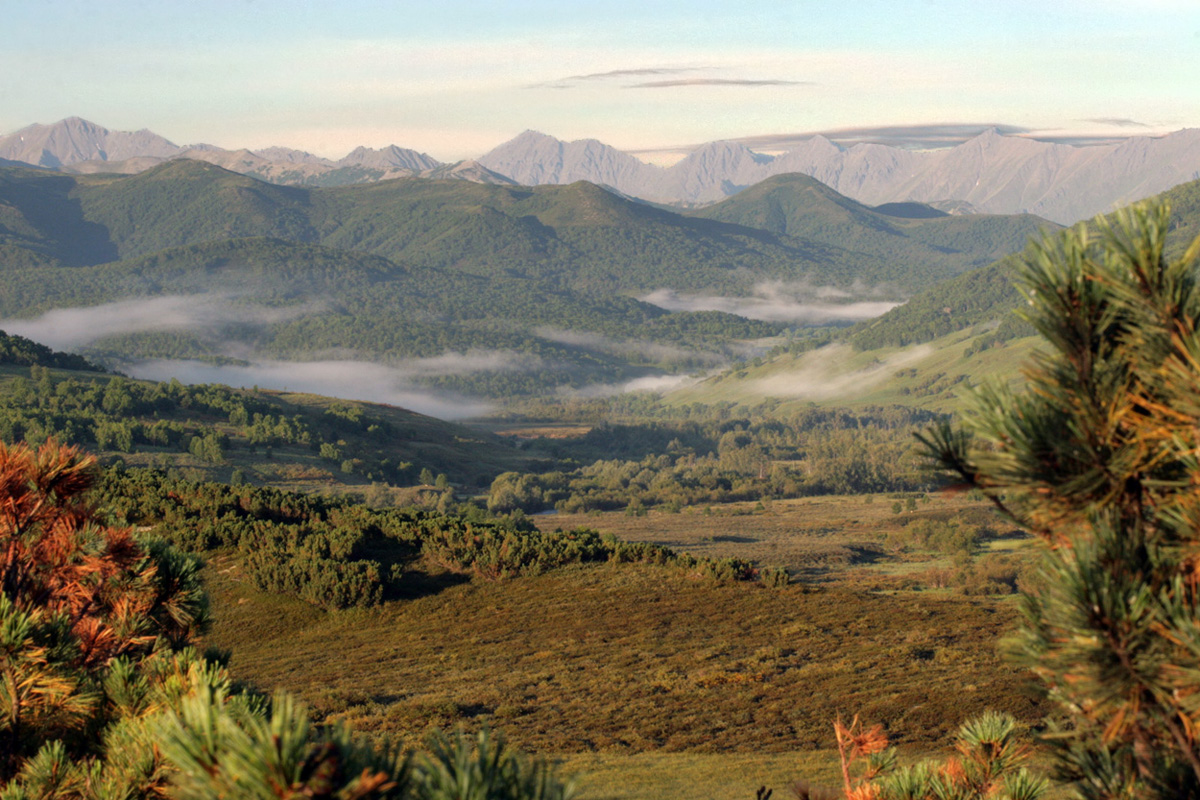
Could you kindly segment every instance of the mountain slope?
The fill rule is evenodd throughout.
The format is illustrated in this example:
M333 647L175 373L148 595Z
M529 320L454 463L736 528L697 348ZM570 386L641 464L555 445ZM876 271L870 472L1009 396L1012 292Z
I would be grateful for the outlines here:
M77 117L72 117L51 125L34 124L0 138L0 158L8 159L56 169L71 164L88 161L120 161L135 157L169 158L179 153L182 149L162 137L147 130L133 132L113 131Z
M798 173L814 177L842 194L868 205L915 201L997 214L1030 213L1067 225L1200 177L1200 130L1181 130L1162 137L1133 137L1113 144L1079 147L1004 135L993 128L951 149L918 152L877 144L859 144L844 150L821 136L810 137L783 154L756 153L738 142L710 142L668 168L657 167L593 139L567 142L529 130L480 157L481 170L459 169L452 178L493 182L496 173L522 185L568 184L583 179L629 196L656 203L696 205L718 202L775 175ZM76 117L50 125L34 125L0 138L0 162L15 161L85 174L106 173L134 174L176 158L202 160L279 185L340 186L411 176L440 177L443 165L425 154L393 146L377 150L361 147L337 161L282 147L232 151L210 145L178 146L148 131L114 132Z
M1022 248L1030 236L1058 226L1031 215L997 216L952 216L921 204L898 204L872 209L850 199L813 178L798 174L774 176L720 203L691 213L695 216L730 222L812 241L817 241L863 252L886 253L892 258L930 265L931 274L935 266L950 265L955 272L970 266L981 266Z
M308 195L304 190L273 185L202 162L179 159L139 174L125 177L97 176L81 177L73 194L89 222L103 227L122 258L126 258L184 244L250 236L268 236L308 243L318 238L308 214Z
M206 144L179 146L147 130L133 132L113 131L78 117L73 117L48 125L32 125L0 138L0 166L9 161L82 174L134 174L156 167L169 160L183 158L208 162L226 169L274 183L289 185L343 185L419 174L442 166L441 162L425 154L392 145L379 149L359 147L337 162L287 147L270 147L252 151L245 149L230 150ZM461 179L474 179L474 175L468 170L456 176Z
M137 175L70 176L29 169L0 170L0 243L5 292L0 294L0 317L25 317L59 308L94 307L26 324L70 334L98 357L129 361L187 358L238 369L237 376L204 379L253 383L248 370L285 371L276 359L385 361L371 398L398 397L396 386L500 397L537 394L558 387L612 391L634 380L716 366L791 322L864 313L840 302L867 286L884 287L892 302L992 255L985 236L980 252L912 243L902 252L903 232L948 224L978 226L987 219L914 219L867 210L806 178L804 184L840 226L822 242L716 219L682 215L628 200L590 183L529 187L409 178L336 188L282 187L201 162L174 160ZM805 226L798 205L779 230L799 230Z
M371 253L418 266L460 269L483 274L506 268L606 291L649 291L660 287L746 291L756 280L805 278L846 286L856 281L892 280L903 286L921 286L928 278L905 266L895 266L876 253L863 253L716 221L692 219L626 200L586 183L529 189L469 182L404 179L332 189L275 186L201 162L175 160L132 176L92 175L75 178L20 169L0 171L1 242L29 250L68 265L92 264L144 255L171 247L233 238L266 237Z
M905 345L923 342L982 323L1004 323L1003 332L1011 336L1028 329L1011 318L1011 312L1019 307L1022 300L1012 281L1018 263L1015 258L1007 258L936 285L876 319L861 323L850 331L850 340L861 349ZM1178 256L1200 233L1200 181L1192 181L1156 196L1155 201L1168 203L1172 210L1172 230L1168 237L1169 255Z

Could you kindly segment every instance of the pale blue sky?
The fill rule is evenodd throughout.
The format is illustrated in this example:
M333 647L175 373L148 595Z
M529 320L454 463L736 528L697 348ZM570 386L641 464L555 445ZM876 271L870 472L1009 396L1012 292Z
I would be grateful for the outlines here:
M277 0L79 2L0 0L0 133L77 114L114 129L149 128L180 144L206 142L228 147L282 144L337 158L357 144L410 146L444 160L475 156L530 127L566 139L593 137L626 149L647 149L731 138L868 126L1001 122L1046 133L1155 133L1200 125L1200 0L861 0L855 3L690 1L686 2L502 2L284 2Z

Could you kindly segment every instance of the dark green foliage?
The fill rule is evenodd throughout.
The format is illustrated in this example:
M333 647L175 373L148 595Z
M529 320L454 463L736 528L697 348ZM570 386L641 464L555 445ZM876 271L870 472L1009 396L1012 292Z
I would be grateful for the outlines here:
M341 401L303 404L270 394L209 384L186 386L176 381L156 383L55 372L35 365L28 379L20 376L0 386L0 441L42 442L49 437L110 452L155 453L158 458L170 458L169 453L188 453L204 464L223 469L231 461L255 461L269 448L286 448L286 458L308 465L315 456L337 463L344 458L351 466L348 482L377 481L410 486L416 479L413 461L431 463L454 481L462 483L489 478L508 464L524 460L497 439L455 425L398 410Z
M451 735L436 732L428 741L429 752L424 758L417 776L416 796L421 800L569 800L575 795L574 783L560 781L553 766L543 761L530 761L508 748L502 735L484 728L472 738L460 730Z
M414 509L372 509L347 501L252 487L174 480L152 470L109 471L101 488L101 500L115 521L141 526L183 548L197 551L236 550L250 579L263 591L293 595L324 608L366 607L408 593L409 578L431 570L447 570L492 579L538 574L564 565L609 561L671 564L721 580L750 580L757 576L749 562L699 559L655 545L626 543L586 530L543 532L517 519L472 520L459 515Z
M99 372L105 372L103 368L93 364L81 356L55 351L50 348L21 336L7 334L0 330L0 364L19 366L37 366L60 369Z
M971 326L1005 319L1020 302L1020 296L1013 283L1014 260L1006 259L989 266L946 280L935 287L912 298L908 302L876 319L859 324L847 334L856 348L865 350L922 343Z

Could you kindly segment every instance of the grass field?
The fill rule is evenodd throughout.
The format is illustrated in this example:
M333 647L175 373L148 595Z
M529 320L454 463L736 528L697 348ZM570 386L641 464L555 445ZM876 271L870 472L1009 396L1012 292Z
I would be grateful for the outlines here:
M797 580L879 591L903 588L912 582L900 579L950 565L950 558L936 553L897 549L888 544L889 537L902 532L907 525L920 520L956 521L991 527L1000 535L984 542L980 555L1007 553L1016 557L1033 555L1036 544L999 518L986 503L960 495L939 493L923 496L914 510L895 513L894 504L908 501L886 495L829 496L687 508L677 514L654 509L639 517L620 512L540 515L533 518L541 529L588 527L626 540L651 542L714 558L739 557L766 566L786 566Z
M662 541L700 554L761 557L806 571L813 583L776 589L740 583L723 584L674 568L640 564L579 566L506 581L443 580L429 594L367 611L328 612L251 589L231 557L214 558L207 569L218 622L207 643L232 651L234 675L264 689L283 688L296 693L323 719L342 719L362 730L416 741L432 727L492 725L525 750L561 759L568 770L583 773L584 798L750 798L759 785L773 786L780 797L793 779L836 782L831 721L840 714L882 723L908 756L936 750L965 718L988 708L1007 710L1031 725L1047 710L1028 690L1026 678L1002 662L997 643L1014 626L1014 607L1002 597L964 597L950 592L864 591L870 580L891 581L883 566L814 558L814 554L879 537L900 522L887 498L831 498L771 503L765 513L747 514L748 505L642 517L539 518L539 522L581 522L634 539ZM979 505L960 498L934 498L909 516L980 513ZM886 563L902 568L904 556Z

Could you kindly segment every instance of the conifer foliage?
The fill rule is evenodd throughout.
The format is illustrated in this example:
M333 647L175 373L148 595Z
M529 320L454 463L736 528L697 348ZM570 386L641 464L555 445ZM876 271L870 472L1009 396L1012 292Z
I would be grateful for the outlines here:
M1197 278L1200 239L1178 258L1168 257L1165 243L1171 220L1167 208L1140 206L1030 247L1018 283L1029 305L1024 315L1046 340L1041 352L1025 370L1025 387L1019 393L996 387L978 390L963 430L940 427L923 437L930 453L964 485L980 489L1007 513L1049 544L1035 589L1026 595L1016 657L1035 673L1064 712L1065 723L1052 730L1062 774L1084 798L1200 797L1200 330L1200 285Z

